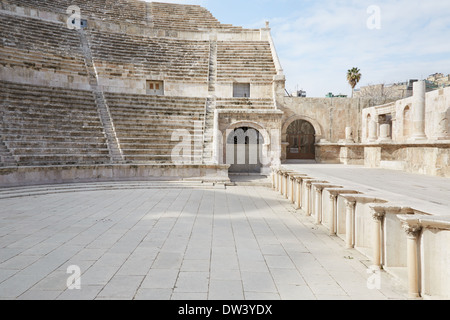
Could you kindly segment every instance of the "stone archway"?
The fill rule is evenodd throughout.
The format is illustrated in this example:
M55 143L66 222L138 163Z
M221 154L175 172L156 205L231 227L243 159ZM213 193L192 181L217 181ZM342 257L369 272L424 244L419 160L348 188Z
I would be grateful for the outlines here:
M315 160L315 137L316 133L314 128L312 124L305 120L296 120L290 124L286 131L288 144L286 152L286 158L289 160Z
M234 174L260 174L263 166L263 154L262 154L264 142L264 136L257 130L250 127L237 127L228 134L226 142L226 164L230 164L229 173Z
M282 128L282 141L283 146L282 153L282 160L293 159L304 159L315 160L315 144L323 138L323 131L321 125L314 119L307 116L301 116L295 115L286 120ZM309 126L309 129L302 133L301 131L296 133L291 131L289 135L288 133L289 127L297 122L297 127L301 121ZM299 148L297 158L293 155L295 151L295 136L297 136L297 143ZM301 144L305 145L303 149L301 148ZM309 151L307 152L302 152L303 151Z

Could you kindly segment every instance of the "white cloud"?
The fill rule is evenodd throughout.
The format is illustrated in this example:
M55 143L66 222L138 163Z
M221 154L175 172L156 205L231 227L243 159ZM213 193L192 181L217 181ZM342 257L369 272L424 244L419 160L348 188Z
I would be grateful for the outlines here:
M373 3L366 1L322 1L292 15L271 19L274 39L287 77L287 87L292 90L297 85L307 90L308 96L322 96L329 92L350 94L351 90L346 81L346 70L354 66L362 69L363 77L361 84L403 81L413 78L425 77L434 72L450 73L450 42L448 38L450 23L448 16L450 12L450 4L431 0L426 2L400 0L396 1L377 1L381 11L381 30L369 30L366 23L368 18L367 7Z

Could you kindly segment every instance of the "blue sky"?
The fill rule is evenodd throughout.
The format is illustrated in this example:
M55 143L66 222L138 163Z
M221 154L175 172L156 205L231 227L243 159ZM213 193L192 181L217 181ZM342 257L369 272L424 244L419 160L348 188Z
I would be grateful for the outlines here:
M422 79L436 72L450 74L450 1L446 0L333 0L239 0L184 0L160 1L201 5L207 8L219 21L249 28L262 28L266 20L270 21L273 36L287 80L286 87L290 92L298 88L306 90L309 97L322 97L329 92L351 95L351 89L346 80L346 71L354 66L360 68L363 76L358 87L371 84L402 82L412 79ZM378 16L373 9L379 9Z

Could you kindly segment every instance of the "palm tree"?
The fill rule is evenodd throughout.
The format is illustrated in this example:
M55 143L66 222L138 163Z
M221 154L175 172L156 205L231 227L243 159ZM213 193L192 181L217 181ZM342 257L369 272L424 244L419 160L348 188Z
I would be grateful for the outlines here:
M354 90L354 89L359 82L361 80L362 76L359 69L355 67L347 71L347 78L348 82L352 88L352 96L353 98Z

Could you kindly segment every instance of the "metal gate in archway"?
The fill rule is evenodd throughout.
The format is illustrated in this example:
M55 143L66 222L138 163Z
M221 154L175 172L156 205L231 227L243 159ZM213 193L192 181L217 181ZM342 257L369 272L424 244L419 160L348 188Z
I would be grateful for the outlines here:
M264 138L259 131L253 128L246 127L242 127L233 130L227 137L226 156L226 163L231 165L229 169L229 173L254 174L261 173L262 163L262 150L264 142Z
M287 132L287 141L289 144L287 148L287 159L306 160L315 160L315 136L316 132L312 124L307 121L303 120L296 120L288 127Z

